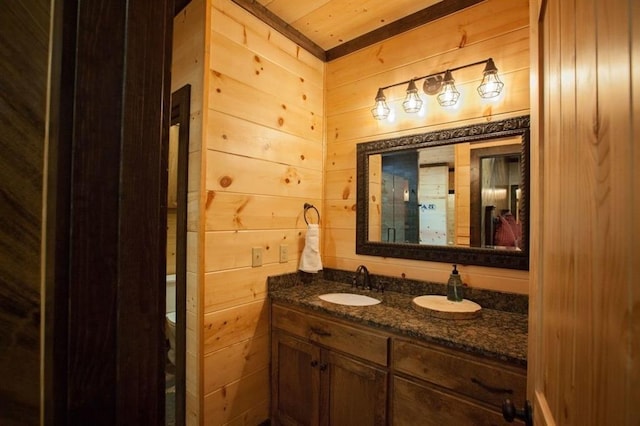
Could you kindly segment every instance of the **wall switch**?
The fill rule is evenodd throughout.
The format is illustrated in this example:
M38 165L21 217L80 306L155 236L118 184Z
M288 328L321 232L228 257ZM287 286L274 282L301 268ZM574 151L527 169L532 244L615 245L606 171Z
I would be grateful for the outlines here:
M281 244L280 247L279 259L280 263L284 263L288 262L288 246L285 244Z
M255 267L262 266L262 248L260 247L255 247L253 248L252 249L252 267Z

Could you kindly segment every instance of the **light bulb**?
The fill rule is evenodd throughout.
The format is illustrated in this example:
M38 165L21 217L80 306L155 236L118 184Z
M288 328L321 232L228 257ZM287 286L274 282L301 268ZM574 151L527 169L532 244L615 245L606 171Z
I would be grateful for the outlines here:
M491 57L487 62L484 72L484 76L482 81L480 85L477 90L479 94L482 98L491 98L495 97L499 95L504 85L500 80L497 74L497 69Z
M390 112L390 108L386 105L386 98L384 94L382 89L378 89L378 92L375 99L376 102L374 108L370 109L374 118L378 120L382 120L387 118Z
M423 102L420 98L417 92L418 92L415 84L413 80L411 80L407 89L407 95L403 104L404 111L408 113L413 113L417 112L421 109Z
M452 106L456 104L460 94L455 87L454 80L450 71L446 71L444 79L444 83L441 94L437 98L440 105L444 107Z

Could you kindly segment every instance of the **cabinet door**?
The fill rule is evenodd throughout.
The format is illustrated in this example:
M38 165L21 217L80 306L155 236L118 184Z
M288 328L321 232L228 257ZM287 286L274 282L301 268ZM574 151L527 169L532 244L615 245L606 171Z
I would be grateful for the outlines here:
M373 425L386 425L386 417L387 373L380 369L354 360L350 358L331 351L323 351L320 368L321 372L321 408L321 424L334 426Z
M275 425L318 425L319 421L320 355L320 348L276 330L272 334L272 419Z
M430 425L437 426L454 425L494 426L506 424L501 414L483 406L441 391L428 385L411 381L396 376L394 377L392 402L393 418L392 425L397 426Z

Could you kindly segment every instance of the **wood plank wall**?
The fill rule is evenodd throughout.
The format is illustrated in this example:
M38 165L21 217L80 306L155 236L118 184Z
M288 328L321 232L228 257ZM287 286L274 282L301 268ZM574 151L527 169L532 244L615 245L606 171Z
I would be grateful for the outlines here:
M529 39L528 0L487 0L487 1L328 63L326 79L327 145L324 200L324 235L323 258L325 266L354 271L358 264L365 263L373 273L442 282L446 282L451 269L449 264L360 256L355 255L356 143L471 124L488 120L497 120L529 113ZM497 101L482 101L474 91L481 79L482 66L469 68L455 73L456 85L461 94L459 105L456 109L441 108L434 97L422 95L427 111L425 116L410 116L400 109L406 88L400 86L385 91L389 105L396 110L395 121L376 121L370 114L377 88L419 76L482 60L492 56L506 88ZM471 286L526 294L528 290L528 272L463 265L460 270L465 282Z
M203 111L206 107L205 84L205 64L207 40L206 23L208 19L206 0L192 0L174 19L174 27L172 67L172 93L187 84L191 85L190 125L189 142L187 236L187 313L186 354L186 423L190 425L201 424L202 402L202 302L201 291L203 279L202 252L204 221L203 210L203 192L202 161L206 157L202 155L204 118Z
M268 276L296 271L303 246L306 226L303 216L303 206L306 201L317 206L322 214L324 113L324 64L319 60L228 0L209 0L210 21L207 25L209 58L206 64L204 130L206 145L203 150L204 204L199 209L204 218L203 251L204 282L199 292L203 313L199 318L203 327L201 347L203 355L203 422L208 425L227 424L257 424L269 418L269 319L266 298L266 280ZM262 266L252 268L252 250L255 246L262 249ZM288 245L289 260L282 264L279 258L279 246Z
M2 199L0 203L0 332L0 375L0 425L38 424L40 414L40 371L41 239L46 96L47 92L47 72L49 49L49 23L52 5L47 0L3 3L0 13L0 117L2 124L0 135L0 192Z

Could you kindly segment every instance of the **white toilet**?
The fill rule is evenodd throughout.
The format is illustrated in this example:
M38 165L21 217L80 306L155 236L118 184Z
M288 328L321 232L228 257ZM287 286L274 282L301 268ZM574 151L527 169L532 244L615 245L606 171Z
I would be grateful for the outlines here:
M176 324L176 274L166 275L166 312L165 331L165 335L169 342L169 350L167 355L171 363L175 365L175 346Z

